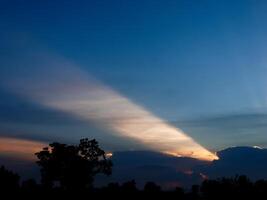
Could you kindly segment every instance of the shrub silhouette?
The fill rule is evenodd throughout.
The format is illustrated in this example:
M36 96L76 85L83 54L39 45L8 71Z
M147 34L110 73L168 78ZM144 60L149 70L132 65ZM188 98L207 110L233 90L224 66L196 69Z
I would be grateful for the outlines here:
M110 183L105 187L103 189L104 192L110 192L108 193L112 192L110 193L116 193L120 192L120 187L119 183L115 182L114 183Z
M215 180L207 180L203 182L201 186L201 190L203 195L206 199L213 199L217 197L223 198L242 197L246 198L251 197L254 195L253 189L256 188L257 184L253 185L253 183L245 176L237 176L233 178L223 178ZM261 187L266 189L266 185L262 184L261 183Z
M151 182L147 182L144 187L144 191L150 193L160 192L161 191L161 187L156 184L157 183Z
M80 140L80 144L76 146L77 145L69 145L57 143L53 143L46 147L42 151L35 153L38 159L37 163L41 168L41 179L42 183L46 188L50 188L54 186L58 186L62 189L71 191L72 190L80 190L89 189L93 187L94 176L99 173L102 173L107 175L111 175L112 164L111 160L110 160L105 157L105 153L99 146L97 140L90 140L86 138Z
M3 166L1 166L0 169L0 190L3 192L15 191L19 189L19 184L20 176L18 174L11 172L13 171L8 170Z
M122 184L121 188L122 192L130 193L134 193L138 191L138 189L137 189L135 180L131 180L131 181L126 182Z
M35 180L33 179L27 179L29 180L25 180L22 182L20 187L23 192L31 193L35 193L38 192L39 186Z

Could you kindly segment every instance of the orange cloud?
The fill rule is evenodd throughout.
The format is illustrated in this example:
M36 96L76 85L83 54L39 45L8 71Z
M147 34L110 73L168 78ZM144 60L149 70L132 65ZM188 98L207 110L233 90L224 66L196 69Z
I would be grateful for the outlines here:
M11 157L19 159L28 160L33 160L35 159L35 155L33 154L39 151L45 146L47 145L47 144L30 140L14 138L2 137L0 137L0 155L8 156Z

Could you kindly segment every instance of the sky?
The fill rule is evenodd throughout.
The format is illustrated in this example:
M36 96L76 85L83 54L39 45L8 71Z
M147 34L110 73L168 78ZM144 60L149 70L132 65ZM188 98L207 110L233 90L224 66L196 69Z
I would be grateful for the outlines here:
M69 143L76 142L82 137L96 138L109 151L139 150L150 149L200 158L213 152L232 146L256 146L267 147L267 93L266 89L267 37L267 2L259 0L214 1L210 0L158 1L130 1L107 0L91 1L19 1L0 0L0 126L1 146L9 139L24 142L36 141L33 150L38 145L56 140ZM3 155L9 151L0 149Z

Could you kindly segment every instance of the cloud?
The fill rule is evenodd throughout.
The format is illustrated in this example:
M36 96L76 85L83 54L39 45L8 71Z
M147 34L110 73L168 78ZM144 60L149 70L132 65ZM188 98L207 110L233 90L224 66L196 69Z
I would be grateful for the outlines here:
M180 127L184 130L190 132L195 139L211 149L222 149L226 148L230 146L253 146L255 145L260 146L267 147L267 134L266 136L267 128L267 114L264 112L258 112L246 111L248 112L232 113L226 114L216 115L183 121L175 121L171 122L172 124Z
M253 112L248 112L246 113L237 113L220 115L216 115L208 117L204 117L200 119L198 119L186 121L183 123L188 123L189 125L196 126L201 126L206 125L212 127L223 127L228 130L234 128L248 128L263 127L267 127L267 123L266 121L267 117L267 113Z
M233 148L228 148L217 153L220 159L212 162L208 165L199 166L194 169L195 172L200 172L206 175L210 178L227 177L233 177L236 175L245 175L249 177L254 180L263 179L267 179L266 171L267 165L267 149L262 149L258 147L231 147Z
M35 156L34 154L39 151L42 150L43 147L47 146L47 144L31 140L12 138L4 137L0 137L0 155L15 159L22 160L27 160L31 161L35 160Z
M124 152L114 152L112 159L113 163L114 163L112 176L110 177L99 176L96 180L96 184L100 186L105 185L109 182L117 182L122 183L134 179L139 187L142 188L147 181L153 181L161 185L165 189L172 189L178 186L189 187L193 184L199 183L203 180L200 174L197 174L192 171L193 168L199 165L205 165L209 162L202 161L195 159L191 158L187 158L175 157L155 152L143 151L128 151Z

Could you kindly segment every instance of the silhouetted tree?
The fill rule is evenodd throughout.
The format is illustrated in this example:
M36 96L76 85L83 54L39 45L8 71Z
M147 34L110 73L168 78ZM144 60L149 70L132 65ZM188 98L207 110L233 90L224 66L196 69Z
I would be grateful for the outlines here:
M126 182L122 184L121 188L123 192L127 192L128 194L128 192L133 193L138 191L138 189L137 189L135 180L131 180L131 181Z
M153 182L147 182L144 187L144 191L147 192L151 193L160 192L161 191L161 187L156 184Z
M3 192L15 191L19 189L19 184L20 176L17 174L9 170L8 170L3 166L1 166L0 169L0 190Z
M105 158L105 153L99 146L97 140L91 140L87 139L81 139L79 145L69 145L57 143L53 143L49 145L51 147L46 147L41 151L35 154L38 159L37 163L41 168L41 174L42 184L47 187L53 187L57 182L61 188L69 190L80 190L88 188L92 188L95 175L99 173L103 173L107 175L111 175L112 164L111 160Z
M21 185L21 187L22 191L29 192L29 193L36 192L37 192L38 188L38 185L34 179L30 179L23 181Z
M192 198L197 199L199 196L199 187L200 189L199 185L192 185L191 190L191 194Z
M237 184L237 189L235 189L237 192L237 196L246 197L246 198L251 196L252 194L253 184L247 176L241 175L243 176L236 176L235 180L234 181L236 186Z
M254 187L254 193L256 194L256 198L258 199L263 198L261 199L266 199L267 195L267 181L265 180L259 180L255 182Z
M183 198L185 193L183 188L179 187L176 187L175 189L175 193L177 197L182 198Z
M215 180L206 180L202 183L201 187L201 191L203 195L206 199L211 199L218 198L218 197L226 199L236 197L241 198L245 198L252 197L253 193L253 183L245 176L237 176L234 178L223 178Z
M109 192L116 193L120 192L120 187L119 183L115 182L114 183L110 183L105 187L103 189L104 192Z
M217 195L220 195L220 186L219 181L215 180L206 180L202 183L201 187L201 191L203 196L208 199L216 198Z

